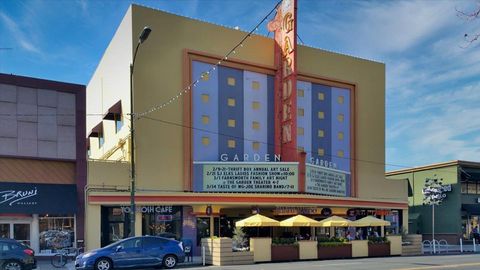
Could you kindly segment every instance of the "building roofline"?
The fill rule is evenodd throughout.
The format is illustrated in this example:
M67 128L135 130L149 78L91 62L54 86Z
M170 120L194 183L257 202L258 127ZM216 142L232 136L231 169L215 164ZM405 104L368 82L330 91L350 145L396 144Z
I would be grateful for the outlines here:
M234 30L246 33L247 34L249 30L244 30L239 28L212 22L200 19L179 14L174 12L163 10L159 8L154 7L143 4L136 3L132 3L131 6L136 6L138 7L150 9L155 11L164 13L181 17L195 21L209 24L225 28L230 30ZM385 62L373 59L364 58L346 53L322 48L307 44L297 44L298 47L303 47L311 49L317 50L349 57L354 58L358 60L367 61L379 64L385 65ZM274 38L254 31L253 35L256 36L272 40Z
M475 167L480 168L480 162L469 161L459 160L451 160L453 161L449 161L443 162L430 164L411 168L396 170L390 171L385 173L386 176L394 176L400 174L415 172L441 168L455 166L464 166Z
M11 74L0 73L0 83L5 84L14 85L24 87L43 89L48 89L61 91L76 92L85 92L86 86L84 85L51 80L42 79L33 77L29 77Z

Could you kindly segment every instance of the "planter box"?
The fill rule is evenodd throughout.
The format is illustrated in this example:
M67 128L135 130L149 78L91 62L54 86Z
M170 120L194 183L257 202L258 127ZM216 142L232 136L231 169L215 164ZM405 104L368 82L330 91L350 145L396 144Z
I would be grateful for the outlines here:
M256 238L252 237L251 239L250 237L250 249L254 254L254 262L267 262L271 261L271 247L272 239L270 238Z
M381 257L390 256L390 243L378 243L372 244L374 243L369 243L368 246L368 256L371 257Z
M335 259L352 258L352 245L350 244L344 244L346 245L330 246L323 246L319 245L318 248L318 259Z
M271 260L274 261L290 261L299 260L299 246L297 245L272 245L271 248Z

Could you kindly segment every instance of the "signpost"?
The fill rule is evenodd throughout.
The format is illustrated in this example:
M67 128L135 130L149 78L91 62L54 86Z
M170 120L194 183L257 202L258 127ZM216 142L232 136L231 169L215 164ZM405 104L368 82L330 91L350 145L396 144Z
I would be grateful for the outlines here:
M433 253L436 254L435 235L435 205L440 205L442 201L446 198L445 192L451 191L451 185L442 185L443 178L438 179L435 174L433 178L427 178L425 184L425 188L421 191L424 196L424 205L432 205L432 235Z

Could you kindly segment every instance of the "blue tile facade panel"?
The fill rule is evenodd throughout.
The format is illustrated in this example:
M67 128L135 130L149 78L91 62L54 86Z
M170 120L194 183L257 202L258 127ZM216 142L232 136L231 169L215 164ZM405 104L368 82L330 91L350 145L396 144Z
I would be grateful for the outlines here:
M312 83L308 82L301 81L297 81L297 129L298 127L297 136L297 146L299 150L303 149L306 153L306 158L307 162L311 159L312 155L312 136L317 136L312 131ZM301 134L300 130L303 130L303 134Z
M344 171L350 171L350 95L350 91L346 89L332 87L332 92L331 100L332 108L332 121L331 125L332 135L331 145L332 153L332 162L337 165L337 169Z
M268 84L267 89L268 89L268 93L267 100L268 98L267 110L267 119L268 125L267 129L268 145L268 153L271 157L274 156L275 152L275 127L274 129L275 121L274 98L275 97L274 86L274 76L268 74L267 79Z
M244 90L243 88L244 106L243 112L244 122L243 132L244 140L244 156L246 159L248 154L248 161L255 161L253 158L255 153L262 157L264 157L268 152L268 91L268 82L267 75L248 71L243 71L243 82Z
M199 164L194 164L193 167L193 172L194 174L193 179L195 179L194 183L193 184L193 191L197 192L198 191L203 191L203 165Z
M214 161L218 160L219 154L219 136L218 101L218 72L216 70L211 72L197 83L193 88L192 95L192 103L193 111L192 115L193 135L193 159L196 161ZM211 64L194 61L192 63L192 80L199 78L205 72L211 69Z
M228 161L233 161L236 154L243 161L244 144L243 135L244 121L244 117L243 74L243 70L220 66L218 69L218 81L219 97L217 107L218 105L218 120L219 134L218 147L220 154L228 154Z
M331 142L332 138L331 129L331 124L332 120L331 109L332 106L331 101L332 98L331 87L318 84L312 84L312 98L311 96L312 104L312 152L312 158L330 162L332 157ZM323 137L318 137L318 132L323 132Z

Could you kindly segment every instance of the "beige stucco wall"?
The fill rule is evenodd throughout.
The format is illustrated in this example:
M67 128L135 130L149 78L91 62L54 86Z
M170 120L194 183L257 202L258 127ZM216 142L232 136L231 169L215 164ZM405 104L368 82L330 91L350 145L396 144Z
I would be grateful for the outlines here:
M118 162L95 160L89 160L87 166L88 175L87 184L87 188L101 187L112 188L118 187L121 190L129 188L130 184L130 163L124 162Z
M87 136L91 129L102 121L103 116L108 110L112 106L120 100L122 101L122 112L124 115L124 125L120 131L116 134L114 121L108 120L103 120L105 142L103 146L99 149L98 138L90 137L91 153L90 158L96 159L100 158L117 146L119 139L126 138L129 134L129 130L128 113L130 113L130 85L129 74L130 64L132 60L132 46L131 9L129 9L125 15L114 36L105 51L99 64L87 86ZM119 159L119 155L115 155L109 159ZM129 158L127 154L124 160Z

